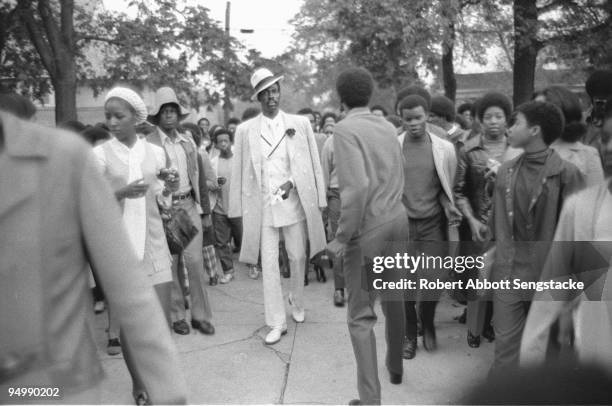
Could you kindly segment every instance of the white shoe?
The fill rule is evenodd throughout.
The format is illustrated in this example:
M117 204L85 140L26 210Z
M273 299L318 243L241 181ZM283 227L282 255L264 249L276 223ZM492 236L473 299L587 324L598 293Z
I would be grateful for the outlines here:
M293 320L297 323L303 323L305 319L305 312L303 308L301 308L294 304L293 298L291 294L291 292L288 296L288 301L289 303L292 307L292 316Z
M267 345L271 345L275 344L279 342L281 338L281 336L287 334L287 328L285 327L281 327L277 328L273 328L267 335L265 339L265 344Z
M293 320L297 323L303 323L305 319L305 313L304 309L301 309L294 306L294 308L292 310L292 316Z
M226 284L230 282L230 281L234 279L234 274L232 273L227 273L229 274L225 274L219 279L219 283L224 284Z

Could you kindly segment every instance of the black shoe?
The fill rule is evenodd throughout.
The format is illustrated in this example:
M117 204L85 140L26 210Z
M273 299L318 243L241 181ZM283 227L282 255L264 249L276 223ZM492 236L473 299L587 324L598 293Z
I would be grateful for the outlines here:
M467 342L470 348L478 348L480 345L480 336L475 336L469 331L468 330L467 338Z
M206 321L200 321L192 320L191 322L191 326L195 329L206 335L212 335L215 333L215 329L213 325L210 323Z
M405 359L412 359L415 357L417 348L417 339L415 338L411 338L413 339L406 338L404 343L403 346L403 350L402 357Z
M215 276L210 277L209 284L211 286L216 286L218 283L218 275L213 275Z
M337 307L343 307L345 303L344 290L342 289L336 289L334 293L334 305Z
M494 328L490 325L486 327L483 332L482 335L488 342L493 342L495 339L495 333Z
M467 320L467 309L464 309L463 313L457 318L457 319L460 324L466 324Z
M348 405L351 406L362 405L361 401L358 399L353 399L349 401Z
M390 373L390 382L395 385L398 385L402 383L402 374L398 374L391 372Z
M431 327L432 328L424 328L423 335L423 345L426 351L431 352L436 350L437 348L437 343L435 331L435 328Z
M281 269L281 274L283 278L290 278L291 274L290 275L290 271L288 267L284 267L282 268Z
M173 323L173 330L178 334L183 335L187 335L190 333L190 329L188 324L187 324L186 320L182 319L184 320L177 321Z

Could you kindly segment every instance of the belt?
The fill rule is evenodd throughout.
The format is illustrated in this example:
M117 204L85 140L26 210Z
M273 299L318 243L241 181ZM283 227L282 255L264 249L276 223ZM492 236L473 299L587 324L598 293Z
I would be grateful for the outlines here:
M173 194L172 199L174 201L178 201L185 200L191 198L192 198L192 190L188 191L190 192L186 192L181 194Z

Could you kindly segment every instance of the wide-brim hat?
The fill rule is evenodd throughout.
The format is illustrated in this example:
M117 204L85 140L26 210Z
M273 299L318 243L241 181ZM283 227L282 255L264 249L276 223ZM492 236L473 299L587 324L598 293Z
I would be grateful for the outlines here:
M269 69L265 68L259 68L253 72L250 81L254 91L253 95L251 96L251 100L255 101L257 99L257 95L261 92L283 79L284 75L274 75Z
M156 91L155 96L155 104L147 118L149 122L157 125L159 121L159 117L158 117L162 107L167 104L172 104L176 105L178 110L179 120L180 121L186 118L189 114L188 110L181 105L173 89L169 87L162 87Z

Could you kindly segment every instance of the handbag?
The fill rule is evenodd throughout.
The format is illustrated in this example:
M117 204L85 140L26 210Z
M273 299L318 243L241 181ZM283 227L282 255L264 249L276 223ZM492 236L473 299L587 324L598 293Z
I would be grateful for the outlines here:
M198 233L198 229L193 223L189 215L185 209L178 207L171 207L170 209L164 210L163 225L170 253L174 255L179 254L185 249Z

